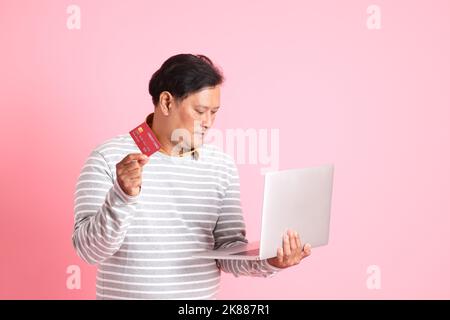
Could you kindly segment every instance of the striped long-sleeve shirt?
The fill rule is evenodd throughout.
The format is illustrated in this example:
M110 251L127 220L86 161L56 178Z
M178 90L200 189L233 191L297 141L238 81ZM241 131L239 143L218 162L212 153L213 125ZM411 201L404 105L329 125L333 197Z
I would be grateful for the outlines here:
M90 154L83 166L76 185L75 200L75 223L73 235L73 244L79 256L88 263L98 265L96 287L97 299L214 299L219 287L221 270L238 276L243 275L268 277L281 270L270 265L267 260L257 261L218 260L193 258L192 254L199 251L245 243L245 226L241 210L238 172L233 159L214 146L205 144L198 148L198 157L172 157L158 151L149 157L149 162L143 167L141 192L136 196L129 196L120 187L116 178L116 164L128 154L140 152L129 134L114 137L97 146Z

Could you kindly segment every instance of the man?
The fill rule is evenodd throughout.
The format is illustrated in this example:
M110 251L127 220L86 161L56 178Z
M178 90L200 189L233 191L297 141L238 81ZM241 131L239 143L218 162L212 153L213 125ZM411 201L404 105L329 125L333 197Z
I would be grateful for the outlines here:
M231 246L247 242L244 222L241 210L238 172L233 159L214 146L203 144L203 136L213 124L220 105L220 86L224 80L222 74L209 58L202 55L181 54L170 57L150 79L149 90L156 110L145 118L161 144L161 149L148 158L140 152L129 134L119 135L97 146L90 154L83 167L76 186L75 201L75 223L73 235L73 243L79 256L87 262L98 265L97 284L97 299L214 299L220 283L220 269L238 276L243 275L268 277L280 270L297 264L312 251L309 245L302 246L298 235L290 231L283 237L277 257L261 261L247 261L213 260L192 258L192 254L201 250Z

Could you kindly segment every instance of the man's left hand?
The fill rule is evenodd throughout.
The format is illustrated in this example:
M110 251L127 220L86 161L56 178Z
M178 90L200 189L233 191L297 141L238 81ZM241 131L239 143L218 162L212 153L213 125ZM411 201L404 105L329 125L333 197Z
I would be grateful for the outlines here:
M283 246L277 249L277 257L270 258L267 260L270 265L280 268L287 268L299 264L301 260L307 257L311 254L311 244L306 244L303 248L298 233L291 230L288 230L286 234L283 237Z

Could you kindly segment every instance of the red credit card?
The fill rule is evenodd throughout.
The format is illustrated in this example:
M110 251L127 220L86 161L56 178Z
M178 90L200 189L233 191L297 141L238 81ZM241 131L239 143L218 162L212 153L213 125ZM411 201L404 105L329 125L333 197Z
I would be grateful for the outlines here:
M149 156L159 150L161 146L155 135L151 129L146 122L144 122L129 132L131 136L143 154Z

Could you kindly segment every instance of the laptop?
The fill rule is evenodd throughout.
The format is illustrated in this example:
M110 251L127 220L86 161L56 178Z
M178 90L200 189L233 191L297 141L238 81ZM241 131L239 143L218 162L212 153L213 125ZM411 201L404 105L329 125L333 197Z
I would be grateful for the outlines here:
M298 232L303 245L309 242L313 248L328 244L334 165L324 165L322 166L286 170L266 173L264 181L264 192L260 241L246 244L241 244L228 248L221 248L214 250L208 250L197 253L193 256L199 258L218 259L249 260L261 260L277 256L277 248L282 246L282 237L288 228Z

